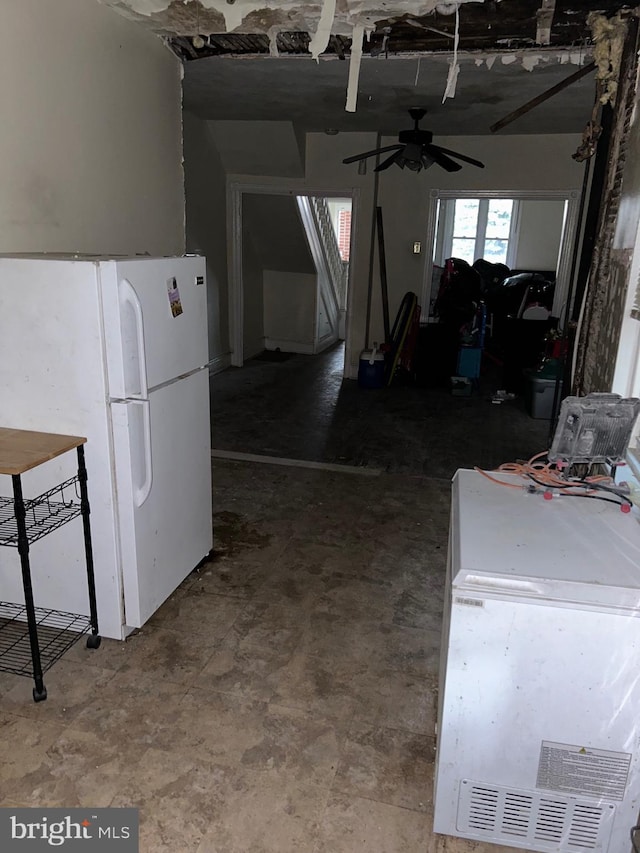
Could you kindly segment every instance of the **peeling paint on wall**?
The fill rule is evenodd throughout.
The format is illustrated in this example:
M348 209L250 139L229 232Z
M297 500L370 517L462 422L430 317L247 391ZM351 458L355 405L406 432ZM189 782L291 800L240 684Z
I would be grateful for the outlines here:
M541 58L539 54L529 54L524 56L522 60L522 67L526 70L530 72L539 64Z
M542 0L542 5L536 14L537 22L536 43L540 45L546 45L550 44L551 38L551 30L555 8L555 4L556 0Z
M363 43L364 27L360 24L354 25L347 92L347 97L345 109L348 112L356 112L359 76L363 50Z
M460 70L460 65L458 61L459 29L460 22L459 17L459 10L457 6L455 12L456 18L455 25L454 46L453 55L450 61L448 74L445 89L443 96L442 103L444 104L445 100L449 98L454 98L456 90L457 80Z
M319 56L326 48L329 42L334 20L336 8L336 0L324 0L321 16L316 29L310 41L309 48L313 59L319 62Z

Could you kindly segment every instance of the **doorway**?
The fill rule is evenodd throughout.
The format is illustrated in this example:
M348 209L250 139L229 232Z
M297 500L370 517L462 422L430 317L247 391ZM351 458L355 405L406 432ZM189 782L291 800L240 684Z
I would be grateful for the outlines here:
M552 313L562 324L566 315L573 250L575 246L580 190L564 191L449 191L431 190L425 252L426 269L423 284L422 305L431 307L437 295L438 277L433 275L446 257L460 257L472 263L479 258L505 264L514 270L537 270L553 272L556 281Z
M228 196L231 239L229 247L229 276L231 364L238 367L260 352L277 350L309 355L322 352L338 341L344 341L343 376L350 357L350 283L354 274L350 251L357 211L357 191L330 192L323 190L243 184L231 184Z

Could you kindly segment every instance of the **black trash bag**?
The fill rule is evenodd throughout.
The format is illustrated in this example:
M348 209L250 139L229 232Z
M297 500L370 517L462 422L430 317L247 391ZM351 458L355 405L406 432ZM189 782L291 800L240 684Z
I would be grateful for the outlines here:
M445 266L441 279L439 291L434 308L434 313L439 317L441 322L459 329L474 319L482 293L482 280L478 272L471 267L466 261L454 258L445 260Z
M498 263L492 263L483 259L478 259L473 263L473 268L477 271L481 278L482 282L482 292L485 297L492 293L511 273L509 267L504 264Z
M544 306L551 311L553 303L555 285L546 278L542 273L534 272L527 272L507 277L504 281L487 295L487 308L499 318L510 316L517 317L522 309L526 296L526 304L536 303Z

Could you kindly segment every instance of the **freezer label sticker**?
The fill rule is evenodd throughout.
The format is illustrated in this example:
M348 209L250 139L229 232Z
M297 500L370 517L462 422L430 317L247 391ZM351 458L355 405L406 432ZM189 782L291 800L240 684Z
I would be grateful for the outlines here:
M16 851L49 851L57 849L86 853L92 850L117 853L138 853L139 815L137 808L99 808L95 809L79 808L5 808L0 808L0 849L9 853Z
M594 749L589 747L542 741L537 776L536 787L557 792L586 795L592 798L623 801L626 788L632 755L627 753Z
M479 607L484 607L484 601L472 598L463 597L457 596L454 603L468 606Z
M168 280L167 285L168 294L171 313L174 318L182 314L183 310L176 278L174 277Z
M196 286L199 286L204 285L204 276L200 275L199 275L197 276L196 277Z

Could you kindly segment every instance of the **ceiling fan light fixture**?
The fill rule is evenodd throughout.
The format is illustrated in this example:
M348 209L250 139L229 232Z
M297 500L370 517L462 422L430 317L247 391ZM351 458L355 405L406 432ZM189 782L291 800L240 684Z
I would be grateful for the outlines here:
M402 168L407 168L412 171L419 172L423 167L421 147L412 143L408 143L402 151L400 156L397 160L398 165Z
M397 143L384 146L345 158L342 162L346 164L359 162L359 173L364 174L360 170L361 166L368 158L393 152L375 167L374 172L386 171L394 165L418 173L423 169L436 165L448 172L456 172L462 169L461 161L479 168L484 168L484 164L480 161L468 156L433 143L433 132L419 128L419 121L425 113L423 109L413 108L409 111L414 123L414 128L409 130L400 130Z

